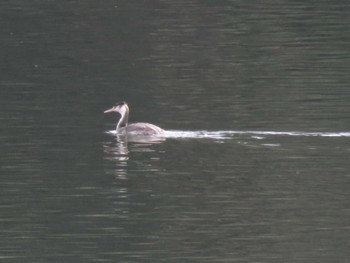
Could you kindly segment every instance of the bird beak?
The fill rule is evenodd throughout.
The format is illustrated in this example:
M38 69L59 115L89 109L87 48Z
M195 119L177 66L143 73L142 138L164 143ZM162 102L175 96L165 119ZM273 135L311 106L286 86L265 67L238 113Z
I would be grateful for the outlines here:
M114 111L114 107L113 107L109 109L104 111L104 113L109 113Z

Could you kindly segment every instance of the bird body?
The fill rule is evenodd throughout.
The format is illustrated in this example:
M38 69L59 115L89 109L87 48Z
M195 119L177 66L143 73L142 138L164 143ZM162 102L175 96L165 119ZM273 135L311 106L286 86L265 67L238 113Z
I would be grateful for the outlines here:
M136 123L128 124L129 110L129 108L126 102L118 102L111 108L103 112L105 113L116 112L120 114L121 116L116 126L116 129L117 133L124 134L146 135L158 135L164 133L164 130L157 126L149 123L140 122Z

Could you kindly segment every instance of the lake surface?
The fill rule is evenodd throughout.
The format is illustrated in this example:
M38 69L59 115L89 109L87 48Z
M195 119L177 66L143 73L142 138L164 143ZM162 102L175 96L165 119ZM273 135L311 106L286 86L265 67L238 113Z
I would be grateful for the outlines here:
M84 1L13 0L0 2L1 61L0 98L1 115L0 202L0 262L293 262L348 262L350 237L350 77L349 73L350 63L350 4L347 0L334 3L305 1L258 4L241 1ZM127 100L131 109L130 120L151 122L167 130L164 137L153 140L126 140L113 132L118 116L113 114L106 115L102 112L120 100Z

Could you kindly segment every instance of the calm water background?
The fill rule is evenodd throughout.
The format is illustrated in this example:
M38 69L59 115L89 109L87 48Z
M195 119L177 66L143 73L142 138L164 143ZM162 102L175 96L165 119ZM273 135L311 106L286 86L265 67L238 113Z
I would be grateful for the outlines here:
M350 237L350 136L306 136L308 132L329 132L333 134L350 131L350 48L350 1L282 1L278 4L267 1L263 4L244 1L184 1L180 0L156 1L105 1L5 0L0 3L1 62L0 95L1 120L0 195L0 262L348 262ZM158 143L125 142L106 132L114 128L117 116L103 115L103 111L118 100L127 100L131 109L131 120L148 121L167 129L200 134L204 131L264 131L281 132L300 131L300 135L235 133L228 138L195 136L184 138L170 138Z

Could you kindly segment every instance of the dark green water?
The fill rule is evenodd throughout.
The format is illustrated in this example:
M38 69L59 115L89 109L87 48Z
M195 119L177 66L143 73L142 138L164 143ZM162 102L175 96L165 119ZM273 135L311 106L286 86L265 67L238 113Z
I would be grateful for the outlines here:
M12 0L0 2L1 63L0 94L1 123L0 138L0 262L337 262L348 262L350 235L350 133L350 58L350 4L346 1L329 2L303 1L257 4L237 1L37 1ZM117 116L104 115L103 111L119 100L127 100L131 109L131 121L148 121L171 131L165 140L158 142L126 142L107 132L114 128Z

